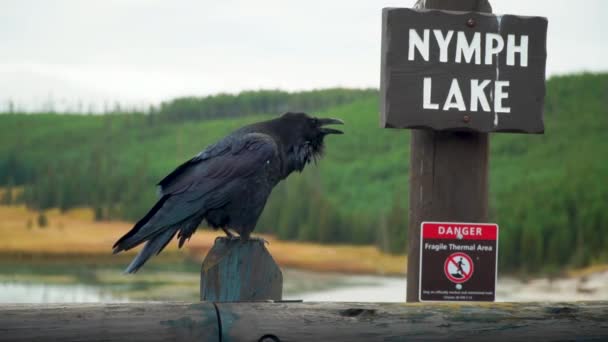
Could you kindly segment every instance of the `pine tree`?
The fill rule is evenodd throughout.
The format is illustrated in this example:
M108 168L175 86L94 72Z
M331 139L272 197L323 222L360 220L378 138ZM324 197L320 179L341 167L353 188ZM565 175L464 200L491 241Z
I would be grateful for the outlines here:
M37 221L37 223L40 228L44 228L47 227L48 223L48 219L46 215L41 211L38 216Z
M13 188L13 184L12 179L9 178L9 181L8 181L3 193L0 203L4 204L5 205L12 205L14 202Z

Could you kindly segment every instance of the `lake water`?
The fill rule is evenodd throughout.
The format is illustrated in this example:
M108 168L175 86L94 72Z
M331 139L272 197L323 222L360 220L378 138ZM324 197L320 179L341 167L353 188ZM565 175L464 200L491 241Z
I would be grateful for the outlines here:
M83 276L79 272L77 277L70 273L62 274L52 270L42 274L32 272L16 274L7 274L7 270L0 269L0 303L37 303L122 302L148 300L173 300L194 301L198 300L198 275L196 271L171 272L158 270L131 276L122 275L117 268L97 268ZM360 276L319 273L304 271L284 270L284 299L299 299L308 301L403 302L405 297L406 282L405 277ZM524 282L513 278L500 278L497 291L497 301L560 301L583 300L608 300L608 271L579 278L564 278L551 281L541 278Z
M98 287L78 284L47 284L25 283L4 283L0 285L0 303L80 303L103 302L119 302L128 301L128 298L123 298L107 293Z

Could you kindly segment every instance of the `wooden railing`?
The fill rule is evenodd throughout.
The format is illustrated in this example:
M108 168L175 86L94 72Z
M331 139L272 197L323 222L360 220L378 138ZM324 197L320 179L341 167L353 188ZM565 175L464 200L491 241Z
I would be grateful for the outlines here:
M223 341L262 341L266 342L287 341L443 341L608 341L608 302L542 303L442 304L436 303L282 303L260 302L216 303L209 302L189 303L152 303L43 305L37 304L16 304L0 306L0 341Z

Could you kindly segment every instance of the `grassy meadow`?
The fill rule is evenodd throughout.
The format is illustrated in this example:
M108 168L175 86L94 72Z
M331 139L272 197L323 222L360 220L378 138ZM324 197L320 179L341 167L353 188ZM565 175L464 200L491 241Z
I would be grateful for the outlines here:
M121 265L125 267L135 254L136 249L117 255L112 255L111 246L118 238L132 227L132 223L121 221L95 221L93 211L88 208L73 209L63 213L56 209L45 212L47 222L43 228L38 225L39 213L28 209L23 206L0 206L0 216L2 220L0 227L0 262L15 261L39 263L69 261L76 264ZM336 272L356 274L405 274L406 259L405 255L389 255L372 246L323 245L311 243L281 241L269 235L262 235L268 242L267 247L277 262L283 267L325 272ZM216 237L224 234L207 230L199 230L185 246L183 251L179 251L176 244L170 244L164 252L150 261L148 265L174 263L179 264L186 260L200 264ZM145 273L147 266L139 273Z
M102 255L109 255L111 243L155 202L155 183L176 166L227 133L245 124L272 117L284 106L275 105L272 111L248 110L258 94L248 93L228 99L234 110L244 109L247 115L230 116L222 111L202 117L185 107L175 111L170 103L151 113L118 113L97 116L47 113L0 115L0 183L11 195L0 198L6 205L0 211L0 254L33 254L51 251L57 255L95 251ZM524 273L555 273L565 269L590 267L608 262L608 84L608 74L579 74L551 78L547 83L544 135L493 134L491 138L490 178L490 218L501 226L499 267L501 271ZM408 194L409 130L378 129L378 93L366 91L335 102L328 94L321 107L308 106L316 116L341 118L346 122L345 135L328 137L325 156L317 165L308 167L302 175L295 174L275 189L256 230L271 239L270 249L279 262L291 266L360 272L401 273L406 244ZM198 232L183 253L199 257L208 248L215 234ZM28 220L36 221L41 212L49 219L48 229L28 228ZM204 108L209 99L188 99L188 106ZM168 256L175 254L175 245L169 245ZM377 249L397 255L391 258ZM292 103L292 110L303 104Z

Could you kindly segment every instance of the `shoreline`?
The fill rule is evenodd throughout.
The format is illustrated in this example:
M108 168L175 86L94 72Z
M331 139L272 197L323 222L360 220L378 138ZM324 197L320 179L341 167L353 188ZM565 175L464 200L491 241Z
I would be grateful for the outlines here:
M21 206L0 206L0 264L17 262L25 264L35 264L68 262L75 264L110 265L127 265L140 248L113 256L111 248L114 241L131 228L132 223L121 221L93 221L93 211L87 208L75 209L62 213L55 209L46 211L48 225L44 227L31 226L30 222L35 222L38 213ZM330 274L401 277L406 275L407 255L393 255L381 252L375 246L365 245L346 245L336 244L330 245L308 242L299 242L278 240L272 236L260 234L270 243L266 246L281 268ZM206 229L200 229L182 249L178 249L175 242L168 245L164 252L150 260L149 265L165 266L166 264L187 262L200 265L209 249L213 246L215 238L223 234ZM608 264L599 264L577 269L565 268L554 275L506 273L498 275L519 279L524 281L542 278L578 278L608 271Z
M44 212L48 222L46 226L40 227L36 225L38 213L21 206L0 206L0 261L16 261L23 262L39 260L43 262L68 261L76 263L88 260L97 263L113 264L128 263L140 248L113 256L111 247L115 241L132 227L132 223L123 221L94 221L93 211L87 208L75 209L62 213L55 209ZM281 267L301 269L319 272L328 272L337 271L347 274L405 275L406 255L392 255L381 252L374 246L331 245L303 242L282 241L268 235L256 234L269 242L267 247L275 260ZM149 263L161 263L168 258L173 261L180 260L190 260L200 263L213 245L215 238L223 233L200 228L180 251L175 241L169 244L161 254L151 259Z
M199 275L197 270L182 271L150 269L135 276L125 276L116 267L108 268L101 267L86 271L94 276L79 277L74 274L55 274L47 270L39 274L26 274L9 275L3 274L0 268L0 287L4 292L4 298L0 297L0 303L15 300L19 302L45 302L51 300L75 302L90 301L121 301L172 300L185 301L198 299L199 283ZM337 273L325 273L288 269L284 269L284 298L289 299L309 301L351 301L355 298L362 302L404 302L407 280L404 276L349 275ZM588 300L606 300L608 296L608 271L585 277L548 279L541 277L526 281L507 276L498 277L496 302L546 301L550 302Z
M65 254L49 253L39 253L35 254L19 252L10 252L0 251L0 266L15 265L15 261L23 266L60 265L68 264L80 267L90 266L99 267L115 267L120 268L125 267L131 260L135 253L131 253L118 255L89 253L69 253ZM540 280L545 280L550 283L556 281L574 279L584 280L589 277L608 272L608 264L598 264L579 269L567 269L560 271L557 275L508 273L499 273L498 278L516 280L524 283L528 283ZM308 272L328 276L357 276L368 277L401 278L406 277L408 273L389 273L371 272L364 269L340 269L329 267L320 268L308 267L301 267L296 263L279 263L281 270L289 272ZM172 267L185 264L195 268L199 267L202 263L203 258L194 257L186 252L174 251L157 257L150 262L149 268L160 269L167 269Z

